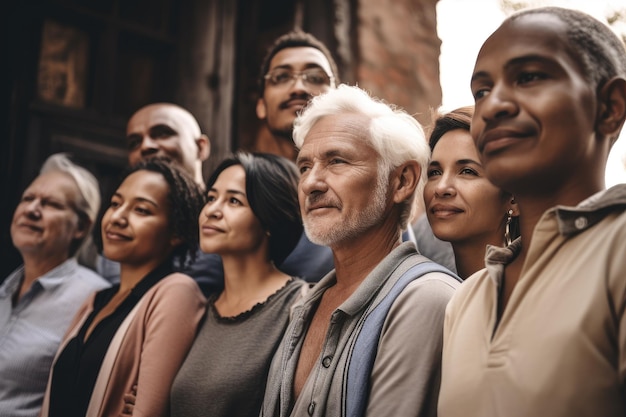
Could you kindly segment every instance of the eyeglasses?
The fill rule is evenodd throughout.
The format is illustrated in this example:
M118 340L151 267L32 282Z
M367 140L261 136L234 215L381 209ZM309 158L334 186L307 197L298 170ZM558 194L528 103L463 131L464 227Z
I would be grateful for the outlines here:
M318 87L331 85L333 77L329 75L321 68L310 68L300 72L291 71L290 69L280 68L271 71L263 77L273 86L282 86L294 81L299 77L300 77L305 84Z

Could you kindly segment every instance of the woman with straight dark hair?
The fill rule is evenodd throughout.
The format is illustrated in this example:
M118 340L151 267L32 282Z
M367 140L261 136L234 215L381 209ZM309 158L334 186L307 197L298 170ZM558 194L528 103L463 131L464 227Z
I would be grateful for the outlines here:
M202 326L190 351L174 382L171 395L171 416L190 417L201 416L224 417L258 416L262 401L270 363L288 322L290 309L306 290L309 284L298 278L288 276L275 267L294 249L303 230L297 196L298 173L295 164L283 157L267 154L240 153L221 162L207 183L208 200L199 218L201 250L221 255L224 269L224 291L210 297Z

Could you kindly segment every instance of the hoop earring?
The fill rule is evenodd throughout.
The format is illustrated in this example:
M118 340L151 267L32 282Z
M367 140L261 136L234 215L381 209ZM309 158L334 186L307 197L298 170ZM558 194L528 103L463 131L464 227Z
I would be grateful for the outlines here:
M512 220L513 209L509 209L507 212L507 217L506 221L504 238L505 242L505 246L509 246L512 242L511 238L510 229L510 224Z

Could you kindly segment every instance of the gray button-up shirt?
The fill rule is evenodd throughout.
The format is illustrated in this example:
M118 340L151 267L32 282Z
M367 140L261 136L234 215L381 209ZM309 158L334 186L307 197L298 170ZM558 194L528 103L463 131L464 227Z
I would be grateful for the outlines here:
M301 305L295 309L292 321L272 362L261 416L344 416L347 369L354 344L363 324L363 318L388 292L400 276L412 266L426 259L417 253L413 243L407 242L396 248L368 275L353 294L333 312L319 359L312 369L298 399L294 398L293 387L296 368L308 325L325 290L336 282L334 270L315 286ZM370 390L366 414L373 416L388 415L399 416L435 416L440 374L443 323L445 308L459 282L444 273L429 273L409 284L395 300L384 322L370 380Z

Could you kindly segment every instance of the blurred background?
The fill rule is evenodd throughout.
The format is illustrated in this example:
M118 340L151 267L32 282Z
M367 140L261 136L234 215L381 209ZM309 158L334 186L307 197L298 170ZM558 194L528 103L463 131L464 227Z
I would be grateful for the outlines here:
M605 21L625 37L626 5L624 0L565 1L459 0L62 0L25 0L4 6L2 16L4 60L0 96L6 110L1 113L0 198L0 277L4 277L21 262L10 241L9 228L12 214L23 189L33 179L45 158L53 152L67 151L98 176L105 196L126 164L125 125L132 112L148 103L169 100L192 111L211 140L211 157L204 166L205 177L228 152L252 147L268 135L255 116L256 79L265 49L278 36L297 27L312 33L328 46L339 65L342 83L355 84L406 110L424 124L429 124L431 109L450 109L472 103L468 81L479 46L507 15L520 8L549 4L582 9ZM617 142L607 172L607 185L626 181L625 138Z

